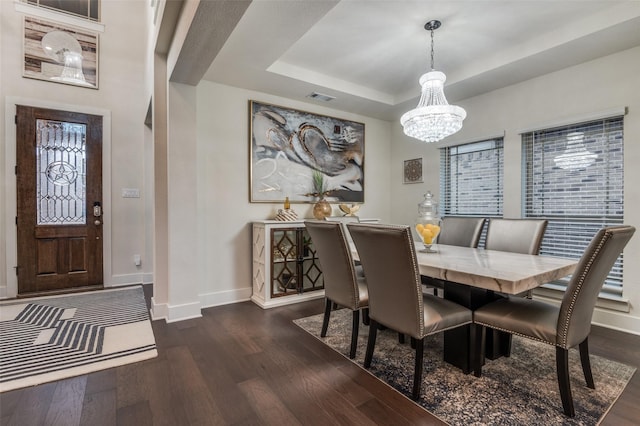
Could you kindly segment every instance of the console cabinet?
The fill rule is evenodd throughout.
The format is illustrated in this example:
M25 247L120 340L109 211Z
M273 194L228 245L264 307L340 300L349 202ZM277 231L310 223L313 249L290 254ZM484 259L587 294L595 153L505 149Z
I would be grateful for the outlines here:
M252 301L263 308L278 306L324 297L324 289L322 271L312 242L307 232L303 221L291 221L287 222L270 220L254 222L252 236L253 242Z

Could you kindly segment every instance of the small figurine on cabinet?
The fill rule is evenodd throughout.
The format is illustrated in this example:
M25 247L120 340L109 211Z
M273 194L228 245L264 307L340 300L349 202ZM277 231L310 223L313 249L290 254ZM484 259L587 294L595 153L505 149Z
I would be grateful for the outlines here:
M356 214L359 210L361 205L357 204L351 204L351 206L349 206L345 204L340 204L339 207L341 211L345 213L344 216L356 216Z
M284 203L284 209L279 209L274 219L278 221L294 221L298 218L297 214L294 210L290 208L290 202L288 197L286 197Z

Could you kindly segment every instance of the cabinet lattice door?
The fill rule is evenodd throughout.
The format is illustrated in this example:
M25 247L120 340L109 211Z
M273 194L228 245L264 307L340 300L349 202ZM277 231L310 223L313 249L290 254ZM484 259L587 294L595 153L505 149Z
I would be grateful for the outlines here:
M313 243L304 226L304 221L287 222L269 221L260 221L253 224L253 271L252 275L253 285L251 300L264 308L299 302L324 297L324 282L320 264Z

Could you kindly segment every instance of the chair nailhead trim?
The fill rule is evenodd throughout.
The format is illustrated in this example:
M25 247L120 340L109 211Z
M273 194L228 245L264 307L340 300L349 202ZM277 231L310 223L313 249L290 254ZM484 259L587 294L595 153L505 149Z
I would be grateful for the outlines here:
M490 328L516 335L543 343L564 348L564 349L568 349L559 344L550 342L533 336L523 334L510 330L481 322L475 321L474 319L474 324L481 325Z
M566 347L567 343L569 323L570 323L573 310L577 301L577 298L580 293L587 274L589 273L595 259L605 244L611 237L613 233L607 231L603 234L602 238L594 250L580 276L579 276L576 290L573 295L568 308L566 317L558 320L563 322L561 329L560 340L557 346Z

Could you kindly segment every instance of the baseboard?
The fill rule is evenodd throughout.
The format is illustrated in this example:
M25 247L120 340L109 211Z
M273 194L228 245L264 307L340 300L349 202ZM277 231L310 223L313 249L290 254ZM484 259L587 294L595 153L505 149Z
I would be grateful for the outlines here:
M128 274L112 275L111 278L110 283L105 283L105 287L114 287L127 285L140 284L144 282L142 273L137 273L133 274Z
M168 315L165 322L169 323L176 322L190 319L202 317L201 310L201 304L197 302L178 305L169 305Z
M151 299L151 306L150 313L152 320L159 320L163 319L168 323L181 321L194 318L198 318L202 316L201 311L201 306L199 302L180 304L182 305L157 304L153 296Z
M607 328L616 330L636 335L640 335L640 318L631 316L620 312L596 308L593 315L592 324Z
M168 304L157 304L154 298L155 297L151 297L151 304L150 315L152 320L159 320L168 318Z
M104 288L110 288L117 287L134 285L139 284L147 284L152 282L153 274L128 274L114 275L110 277L105 277ZM4 299L11 298L15 297L15 294L9 295L8 288L5 284L4 286L0 285L0 299ZM144 281L146 279L149 281Z
M105 282L105 287L121 286L125 285L140 284L149 284L153 283L153 273L147 272L142 272L138 273L132 274L127 274L113 275L108 286Z
M252 287L245 287L245 288L230 290L207 293L199 296L202 308L218 306L246 301L250 300L252 293Z
M201 309L204 308L229 304L250 300L252 289L249 287L244 289L215 292L205 294L199 296L200 302L189 303L180 305L158 304L152 296L151 301L151 306L150 313L152 320L164 320L168 323L201 317Z

